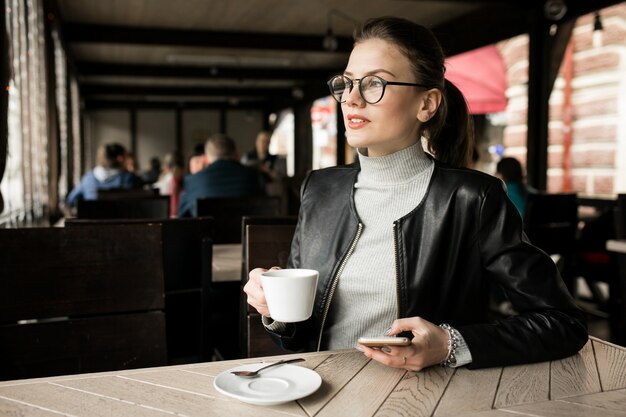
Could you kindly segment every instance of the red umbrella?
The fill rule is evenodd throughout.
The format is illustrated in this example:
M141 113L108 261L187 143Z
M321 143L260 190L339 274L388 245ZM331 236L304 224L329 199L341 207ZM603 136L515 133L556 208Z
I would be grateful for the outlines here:
M469 105L470 113L477 114L494 113L504 111L507 105L506 90L506 69L502 59L496 47L492 45L454 56L446 60L446 78L455 84L464 95Z

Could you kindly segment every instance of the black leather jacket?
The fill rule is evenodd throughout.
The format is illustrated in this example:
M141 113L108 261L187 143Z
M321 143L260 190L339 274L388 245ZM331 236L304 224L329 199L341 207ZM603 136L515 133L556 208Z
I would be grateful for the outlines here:
M466 341L472 356L470 369L551 360L575 354L588 339L584 314L578 309L563 283L553 261L543 252L530 244L522 229L522 221L516 209L507 197L503 184L499 179L473 170L449 168L437 162L424 200L411 212L394 222L398 317L420 316L436 324L446 322L458 329ZM320 273L313 315L308 321L296 324L294 333L288 336L272 335L284 349L313 351L322 348L322 331L337 282L344 265L359 238L362 228L354 203L354 185L359 169L358 164L313 171L303 183L299 220L292 245L289 266L317 269ZM494 321L488 320L490 289L495 282L502 287L519 315Z

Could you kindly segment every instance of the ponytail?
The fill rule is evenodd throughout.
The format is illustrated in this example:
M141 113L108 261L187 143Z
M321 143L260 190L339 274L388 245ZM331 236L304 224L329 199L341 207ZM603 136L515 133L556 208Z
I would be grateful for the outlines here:
M442 101L438 110L434 117L425 124L424 128L429 150L437 160L454 167L466 167L470 165L474 146L474 126L472 117L469 113L466 101L460 90L446 78Z

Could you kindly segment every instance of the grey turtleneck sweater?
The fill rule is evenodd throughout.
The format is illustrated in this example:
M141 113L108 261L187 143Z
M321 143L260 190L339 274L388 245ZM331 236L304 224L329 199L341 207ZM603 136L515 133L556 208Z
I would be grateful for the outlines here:
M339 283L333 298L323 340L327 343L327 349L355 348L357 338L361 336L370 337L383 336L384 332L398 316L393 227L393 222L412 211L423 199L435 165L425 154L419 142L414 145L392 154L379 157L369 157L358 153L361 168L355 187L355 206L363 227L360 238L339 279Z

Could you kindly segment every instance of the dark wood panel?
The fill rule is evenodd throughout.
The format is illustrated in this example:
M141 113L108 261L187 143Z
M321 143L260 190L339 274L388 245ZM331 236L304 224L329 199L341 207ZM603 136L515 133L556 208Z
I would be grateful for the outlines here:
M52 317L109 313L113 312L162 309L164 305L161 239L160 227L148 225L125 225L121 226L94 226L87 228L56 228L0 229L0 322Z
M85 318L5 326L0 326L0 379L14 379L78 373L128 369L166 364L166 347L163 335L165 331L165 315L161 312L148 312L144 313Z
M209 216L215 219L213 241L216 244L227 243L242 243L242 220L244 216L249 216L253 215L262 216L280 216L282 207L280 198L276 197L245 197L241 198L206 198L196 200L196 204L198 216Z
M283 350L276 345L264 328L260 314L250 314L247 318L247 332L248 336L247 353L247 357L255 357L277 355L289 353Z
M169 219L170 211L170 200L169 196L157 196L146 198L137 198L106 200L94 200L96 201L79 200L77 206L77 217L84 219Z
M213 350L213 340L211 328L211 303L209 289L211 281L212 246L211 242L213 219L208 217L197 218L153 220L145 219L68 219L65 224L66 228L89 227L96 225L151 224L162 229L163 273L164 271L166 324L168 347L168 355L170 363L177 363L198 360L209 360Z

